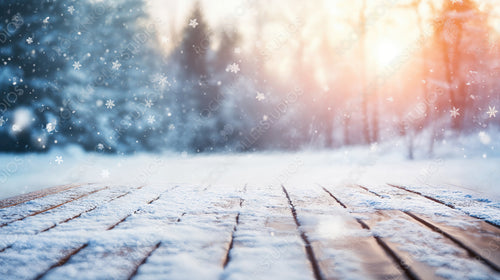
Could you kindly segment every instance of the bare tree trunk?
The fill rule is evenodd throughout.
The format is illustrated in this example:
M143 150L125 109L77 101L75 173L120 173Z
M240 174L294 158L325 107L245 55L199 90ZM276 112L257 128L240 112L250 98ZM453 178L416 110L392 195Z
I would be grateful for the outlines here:
M425 110L424 112L424 116L422 117L422 121L418 124L417 131L420 131L428 122L431 108L427 92L427 83L422 82L421 84L422 97L424 101ZM423 81L427 81L427 61L426 50L422 46L421 51L421 57L420 74ZM424 36L424 24L422 18L422 16L420 12L419 7L422 1L420 0L416 2L414 7L416 11L420 36Z
M414 158L414 139L415 135L414 131L410 131L407 133L408 145L408 158L409 160L413 160Z
M349 134L350 120L350 116L349 114L345 114L343 117L343 123L344 141L344 145L349 145L351 144Z
M361 52L360 50L361 70L362 98L362 129L365 143L370 143L370 131L368 119L368 108L367 77L367 72L366 49L366 42L365 38L366 32L366 19L365 15L366 9L366 0L362 0L362 7L360 11L359 19L360 37L360 44Z
M371 142L378 142L379 138L379 112L378 108L379 104L378 95L378 87L377 87L372 94L373 94L373 102L372 107L373 105L372 120L372 135Z

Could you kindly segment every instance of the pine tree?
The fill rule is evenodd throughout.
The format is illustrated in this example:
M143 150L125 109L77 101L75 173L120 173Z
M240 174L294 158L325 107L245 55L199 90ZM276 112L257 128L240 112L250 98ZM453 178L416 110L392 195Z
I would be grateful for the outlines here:
M60 53L54 51L53 46L58 45L59 34L67 33L71 24L71 18L67 10L68 6L61 1L50 0L46 1L0 1L0 9L6 17L4 21L0 23L0 61L2 65L0 72L0 101L0 116L5 122L0 128L1 150L30 151L44 150L55 141L62 141L61 135L56 133L57 129L57 120L67 112L62 111L62 101L60 97L60 92L66 66Z
M180 44L174 52L173 60L179 65L179 70L177 73L177 79L182 86L176 93L175 100L180 109L181 116L180 117L179 129L185 133L178 136L188 143L188 147L197 152L214 150L216 145L217 139L218 108L217 104L222 102L220 94L218 90L217 81L211 73L210 58L213 54L211 48L212 33L203 16L199 3L196 3L192 12L187 21L182 33L183 37Z
M81 67L71 69L68 74L69 84L66 89L66 104L75 114L65 127L65 132L73 137L72 141L80 144L88 150L105 147L105 151L132 152L144 149L150 150L161 147L158 142L152 143L147 140L160 138L156 135L161 129L156 130L159 120L163 117L164 111L159 109L160 113L154 112L156 107L145 104L150 101L160 108L167 81L163 79L157 71L159 65L156 61L159 54L153 47L156 41L155 29L145 24L148 18L143 1L122 0L111 3L95 3L91 1L80 1L78 8L83 16L76 20L75 25L79 31L76 37L68 38L72 44L65 50L68 54L67 65L81 64Z

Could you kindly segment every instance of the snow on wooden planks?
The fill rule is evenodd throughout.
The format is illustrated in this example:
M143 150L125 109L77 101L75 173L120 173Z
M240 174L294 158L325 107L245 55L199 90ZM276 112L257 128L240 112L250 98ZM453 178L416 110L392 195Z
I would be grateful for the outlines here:
M461 278L500 279L499 266L500 231L497 227L414 192L389 186L250 186L216 187L173 185L135 186L114 186L90 184L60 187L1 201L0 218L0 274L2 279L271 279L445 279Z

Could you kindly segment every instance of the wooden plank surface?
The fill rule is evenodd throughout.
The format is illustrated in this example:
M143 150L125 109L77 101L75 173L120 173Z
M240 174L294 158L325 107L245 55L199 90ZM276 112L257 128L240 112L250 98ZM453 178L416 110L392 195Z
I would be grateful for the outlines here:
M0 218L0 273L2 279L182 279L188 277L201 279L455 279L454 269L464 272L462 278L500 279L500 230L491 224L416 193L389 186L286 186L235 186L231 187L168 185L146 186L116 186L90 184L54 188L1 201ZM409 211L407 207L412 203L419 206Z

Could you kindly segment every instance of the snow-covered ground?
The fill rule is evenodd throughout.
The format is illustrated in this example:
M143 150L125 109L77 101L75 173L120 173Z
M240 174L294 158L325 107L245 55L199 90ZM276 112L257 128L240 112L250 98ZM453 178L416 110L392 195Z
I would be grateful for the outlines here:
M183 183L187 184L232 186L240 184L269 185L283 183L298 185L322 184L331 185L350 184L354 183L372 185L392 183L421 188L426 187L425 191L442 190L450 190L439 195L466 199L500 200L500 149L494 149L499 146L500 139L490 137L485 141L485 133L450 143L445 142L437 144L432 158L417 155L417 159L409 161L406 157L406 149L403 142L399 141L378 145L345 148L334 150L312 150L292 153L276 152L267 152L232 154L203 154L197 155L182 153L140 154L129 156L104 155L96 153L86 153L75 147L59 150L55 149L46 154L0 154L0 199L53 186L74 183L122 183L126 184Z
M195 155L182 153L144 154L129 156L115 156L85 153L78 148L67 148L63 150L54 150L45 154L0 154L0 199L53 186L75 183L100 183L134 185L142 185L162 183L213 186L257 185L264 186L286 184L306 187L318 184L328 186L341 186L351 184L375 186L391 183L401 185L438 198L459 208L474 216L491 219L500 222L500 184L500 151L494 149L500 140L495 138L484 141L484 133L449 143L443 142L436 146L433 158L422 157L410 161L405 156L405 145L397 141L380 145L353 147L329 151L321 150L312 150L293 153L271 152L233 154L209 154Z

